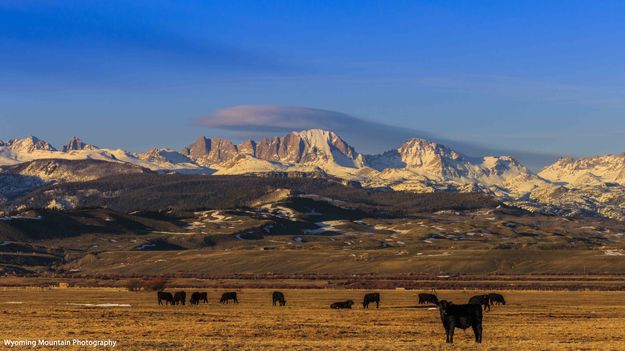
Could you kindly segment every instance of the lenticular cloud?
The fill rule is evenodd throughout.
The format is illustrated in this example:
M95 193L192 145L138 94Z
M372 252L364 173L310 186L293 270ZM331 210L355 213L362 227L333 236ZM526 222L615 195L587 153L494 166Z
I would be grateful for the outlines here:
M200 120L202 125L212 128L240 131L260 130L277 131L285 131L316 128L335 130L339 130L349 127L357 127L362 123L372 123L343 113L332 111L312 108L270 105L242 105L220 109L213 114Z

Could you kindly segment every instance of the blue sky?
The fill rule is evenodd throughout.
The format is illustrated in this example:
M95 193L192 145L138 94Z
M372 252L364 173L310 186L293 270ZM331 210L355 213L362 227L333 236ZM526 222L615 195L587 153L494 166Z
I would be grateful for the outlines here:
M447 140L472 143L489 148L555 154L580 155L625 152L625 2L617 1L186 1L59 1L5 0L0 3L0 140L34 134L58 146L75 134L96 145L141 151L155 145L179 148L202 134L240 138L259 135L248 126L217 129L204 120L239 105L274 105L335 111L371 122L403 128ZM381 151L389 145L351 136L356 147L366 152Z

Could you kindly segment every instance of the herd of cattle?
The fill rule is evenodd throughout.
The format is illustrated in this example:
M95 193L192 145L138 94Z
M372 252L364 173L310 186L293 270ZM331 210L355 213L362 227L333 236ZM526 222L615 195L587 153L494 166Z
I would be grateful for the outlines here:
M446 343L453 343L453 337L455 328L459 328L465 330L470 327L473 329L476 342L481 343L482 339L482 310L489 311L493 305L507 304L502 294L493 293L477 295L470 298L467 304L455 304L450 301L440 300L436 294L424 293L419 293L418 298L418 304L437 304L442 323L446 333ZM157 294L158 304L185 305L186 301L186 291L181 291L173 293L159 291ZM366 310L371 303L375 303L377 308L379 308L380 300L380 293L367 293L364 297L362 305ZM192 292L189 302L192 306L201 303L208 303L208 294L205 292ZM222 294L219 302L223 304L227 304L231 301L236 304L239 303L236 292L226 292ZM272 305L286 306L285 295L279 291L272 292ZM329 308L336 309L351 309L355 302L351 300L335 302L331 304Z

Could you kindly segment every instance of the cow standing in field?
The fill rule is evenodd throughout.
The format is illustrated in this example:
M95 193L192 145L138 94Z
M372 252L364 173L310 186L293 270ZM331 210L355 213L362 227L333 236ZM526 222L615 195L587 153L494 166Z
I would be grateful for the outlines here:
M468 302L470 304L477 304L482 305L485 311L490 311L490 299L489 295L478 295L471 297Z
M161 305L163 304L163 301L165 301L165 305L169 304L174 305L174 296L171 294L172 293L159 291L157 294L158 304Z
M427 293L420 293L419 295L418 293L419 304L424 304L429 303L434 304L438 304L438 299L436 295Z
M238 304L237 293L235 292L225 292L227 293L223 293L221 299L220 298L220 303L224 304L228 304L229 302L229 300L233 300L233 303Z
M380 296L380 294L378 293L369 293L365 295L363 301L363 308L368 308L368 305L371 303L375 302L376 304L376 308L379 308Z
M505 305L506 303L505 299L504 299L503 295L496 293L491 293L489 294L488 294L491 305L498 305L500 304Z
M286 304L286 302L285 297L283 293L279 291L274 291L272 294L272 302L273 306L276 306L277 302L280 306L285 306Z
M194 305L198 305L200 302L207 303L208 303L208 296L206 292L195 292L191 294L190 304Z
M354 302L353 300L349 300L345 301L332 303L330 307L333 309L351 309Z
M176 305L180 304L185 305L186 301L186 292L184 291L180 291L175 293L173 298L174 300L174 305Z
M441 320L446 333L446 343L453 343L453 337L455 328L460 328L464 330L470 327L473 329L476 342L481 343L482 339L482 309L480 304L473 304L455 305L449 301L441 300L438 304Z

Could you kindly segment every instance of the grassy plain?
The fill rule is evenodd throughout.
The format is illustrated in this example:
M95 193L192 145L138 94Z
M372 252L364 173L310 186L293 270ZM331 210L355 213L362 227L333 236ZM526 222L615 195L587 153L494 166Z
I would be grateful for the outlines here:
M559 291L503 291L509 304L496 307L484 317L484 342L480 345L474 344L471 330L465 334L458 329L454 346L446 346L438 312L430 306L417 306L416 301L417 290L381 290L382 303L380 309L364 310L360 304L353 310L336 311L328 308L330 303L350 298L359 303L366 291L342 289L282 289L286 296L287 306L283 308L271 306L271 289L238 289L240 305L220 305L217 301L223 289L208 289L210 304L197 306L158 306L154 292L129 292L122 289L95 288L42 289L38 288L0 288L0 339L113 339L118 341L117 350L621 350L625 348L625 292ZM480 291L437 291L440 297L461 303ZM103 304L129 304L129 307L93 307L67 304ZM71 347L63 350L79 350Z

